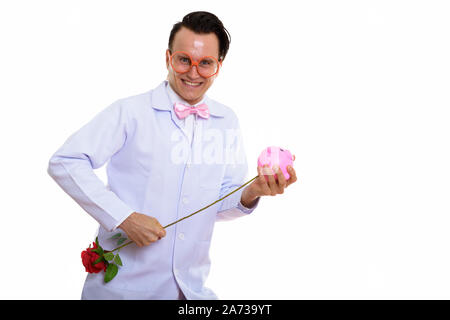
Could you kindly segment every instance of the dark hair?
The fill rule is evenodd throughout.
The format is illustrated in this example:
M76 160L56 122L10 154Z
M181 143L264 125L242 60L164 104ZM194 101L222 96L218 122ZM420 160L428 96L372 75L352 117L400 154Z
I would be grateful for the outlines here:
M219 42L219 60L222 61L225 57L228 51L230 42L231 42L231 37L227 29L223 25L223 24L218 18L218 17L211 13L203 11L199 11L195 12L192 12L186 15L181 22L174 24L170 34L168 46L172 52L172 46L175 35L181 28L181 27L185 27L196 33L203 34L211 33L211 32L215 33L218 38Z

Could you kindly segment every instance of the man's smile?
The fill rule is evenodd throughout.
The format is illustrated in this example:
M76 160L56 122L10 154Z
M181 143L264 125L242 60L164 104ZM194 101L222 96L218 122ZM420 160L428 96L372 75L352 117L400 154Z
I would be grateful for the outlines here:
M181 79L182 82L185 86L190 87L198 87L204 82L192 82L187 80Z

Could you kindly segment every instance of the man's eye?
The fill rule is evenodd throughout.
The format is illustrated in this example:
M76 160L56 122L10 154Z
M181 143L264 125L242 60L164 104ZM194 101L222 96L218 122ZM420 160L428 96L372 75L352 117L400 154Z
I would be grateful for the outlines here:
M180 60L182 63L190 63L190 59L186 57L181 57Z
M205 66L209 66L213 63L211 61L207 60L202 60L200 63L201 65Z

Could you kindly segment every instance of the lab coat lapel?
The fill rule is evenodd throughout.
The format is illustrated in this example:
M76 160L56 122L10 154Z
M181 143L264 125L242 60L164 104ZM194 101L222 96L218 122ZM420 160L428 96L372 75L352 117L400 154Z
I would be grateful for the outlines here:
M171 119L172 121L182 133L187 142L188 138L185 133L182 129L182 120L178 118L174 111L172 104L167 93L166 85L167 81L164 81L156 88L152 91L152 99L151 103L153 108L162 111L170 112Z

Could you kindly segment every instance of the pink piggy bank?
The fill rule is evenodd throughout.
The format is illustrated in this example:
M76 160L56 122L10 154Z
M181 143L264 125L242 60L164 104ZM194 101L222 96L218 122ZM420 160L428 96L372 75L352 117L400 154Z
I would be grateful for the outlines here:
M269 167L278 166L281 170L286 180L287 180L291 177L287 171L287 165L293 165L293 157L289 150L280 148L278 147L272 146L263 150L258 159L258 166L261 167L267 164ZM275 180L277 180L277 176L278 175L274 174ZM273 174L272 172L268 174ZM268 180L266 176L266 180Z

